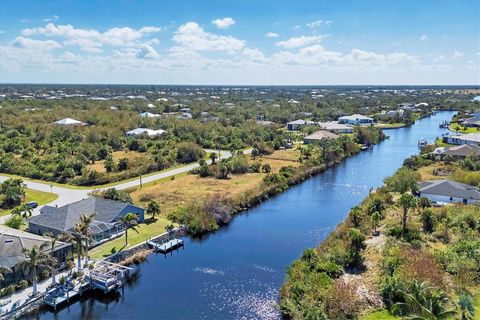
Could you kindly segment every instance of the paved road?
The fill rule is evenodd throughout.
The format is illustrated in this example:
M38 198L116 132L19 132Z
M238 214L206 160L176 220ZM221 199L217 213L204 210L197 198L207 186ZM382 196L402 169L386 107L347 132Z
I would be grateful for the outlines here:
M134 180L117 184L113 186L105 188L95 188L78 190L69 188L50 185L48 182L43 183L24 180L24 182L27 188L47 192L51 192L56 194L60 197L47 205L54 206L62 206L88 197L89 193L95 190L105 190L113 187L120 190L138 186L140 183L140 179L136 179ZM164 171L142 178L142 183L146 183L190 171L200 165L197 163L193 163L191 164L174 169ZM208 153L215 152L220 154L220 158L222 159L231 157L231 153L227 151L222 151L206 149L204 150ZM8 215L0 217L0 223L4 223L11 215ZM40 206L33 210L32 215L38 215L42 206ZM8 179L9 178L1 175L0 176L0 183ZM245 155L251 153L251 149L249 149L244 151Z

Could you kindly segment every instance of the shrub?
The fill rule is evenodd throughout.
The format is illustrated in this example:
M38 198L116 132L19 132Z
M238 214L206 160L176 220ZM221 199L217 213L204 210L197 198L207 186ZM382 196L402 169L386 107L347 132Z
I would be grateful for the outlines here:
M177 157L176 155L177 162L182 163L188 163L195 162L205 157L205 153L203 149L198 145L194 143L188 142L183 142L178 144L177 149Z
M336 280L333 284L327 295L325 303L325 310L327 314L329 319L356 319L357 315L360 310L360 302L355 289L353 286L346 283L342 280Z
M25 219L20 215L12 215L5 223L5 225L11 228L16 229L20 229L25 223Z
M29 287L29 284L27 280L20 280L16 285L16 289L19 290L25 289Z

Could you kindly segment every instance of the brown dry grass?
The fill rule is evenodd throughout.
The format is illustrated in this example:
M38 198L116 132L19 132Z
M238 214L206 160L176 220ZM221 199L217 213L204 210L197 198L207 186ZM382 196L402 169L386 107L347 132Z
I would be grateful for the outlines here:
M197 175L188 175L177 177L173 180L165 180L131 193L133 199L135 203L145 206L151 199L155 199L161 206L163 214L167 214L177 209L178 207L187 203L192 199L199 198L205 198L213 194L222 193L233 198L251 190L255 190L260 186L266 173L249 173L240 175L229 175L230 179L225 180L213 178L202 178ZM291 159L298 159L299 153L294 150L280 150L267 157L260 157L255 160L249 159L250 164L258 160L262 165L268 163L271 167L273 172L278 172L282 166L298 166L301 164Z
M438 180L443 179L447 179L450 177L451 173L455 171L456 167L452 165L448 165L440 162L436 162L428 166L422 167L417 170L421 177L421 181ZM436 175L435 176L434 171L438 171L440 170L448 174L445 175Z

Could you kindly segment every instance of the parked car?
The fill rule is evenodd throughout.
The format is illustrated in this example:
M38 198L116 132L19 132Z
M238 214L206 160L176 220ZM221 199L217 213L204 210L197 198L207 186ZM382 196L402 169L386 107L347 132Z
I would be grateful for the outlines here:
M38 202L34 201L30 201L32 202L27 202L26 205L28 208L37 208L38 206Z

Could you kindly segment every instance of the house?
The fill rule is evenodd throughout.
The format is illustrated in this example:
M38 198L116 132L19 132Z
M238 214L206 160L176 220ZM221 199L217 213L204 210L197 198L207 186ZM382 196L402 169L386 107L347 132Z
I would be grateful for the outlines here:
M436 202L444 203L461 202L465 204L470 204L480 201L480 193L476 187L472 186L449 180L432 180L434 181L419 182L419 197L425 196L430 200Z
M385 120L394 119L397 117L403 117L405 111L402 109L397 109L399 110L395 110L383 111L375 116L379 117L378 118L378 119Z
M180 116L176 117L179 119L192 119L192 114L187 112L183 112Z
M474 113L473 117L466 119L463 121L463 125L467 127L475 127L480 128L480 111L478 111Z
M85 126L86 124L80 121L73 119L69 118L65 118L57 121L55 121L55 124L65 126Z
M124 230L123 224L119 222L122 217L129 213L137 214L141 223L144 219L144 209L133 205L129 203L100 198L95 197L91 197L59 207L54 207L46 205L40 209L40 214L32 217L28 219L28 228L30 232L42 235L49 231L55 236L66 232L70 233L74 231L75 226L79 222L82 215L86 215L95 214L94 219L90 226L90 231L92 235L92 240L90 244L94 246L111 239L122 234Z
M336 139L340 137L336 134L329 131L323 130L319 130L305 137L304 138L304 143L306 144L310 144L318 142L324 139Z
M449 144L461 145L462 144L475 145L480 146L480 133L468 133L468 134L449 136L447 136L443 137L443 141Z
M317 125L316 123L312 121L304 120L299 119L299 120L292 121L287 123L287 130L291 131L295 131L299 130L302 126L313 125Z
M343 124L338 123L338 121L329 121L327 122L320 122L317 124L321 127L320 128L334 133L341 134L348 134L353 133L353 127Z
M142 112L144 113L140 113L139 116L145 118L151 118L160 117L161 115L148 112Z
M10 283L16 282L25 278L23 271L17 265L27 260L24 250L31 250L35 246L39 247L45 243L52 243L50 238L37 235L0 225L0 266L10 268L13 272L4 274L5 280L1 282L1 287L4 287ZM59 241L55 241L53 249L53 255L59 264L63 263L72 256L72 246L71 244ZM52 250L51 244L43 250L51 254Z
M480 146L474 145L463 144L463 145L451 147L437 147L434 151L430 153L438 160L443 160L447 156L451 156L456 159L462 159L470 155L480 155Z
M137 128L126 132L126 136L143 136L154 137L162 135L167 132L166 131L161 129L157 130L150 129L146 128Z
M354 115L347 116L343 116L338 118L338 123L342 124L355 125L353 126L366 125L372 125L374 121L374 119L369 117L358 114L352 114Z
M156 107L154 104L150 103L146 106L150 109L155 109Z
M179 111L183 113L190 113L193 111L189 108L183 107L185 108L181 108Z

